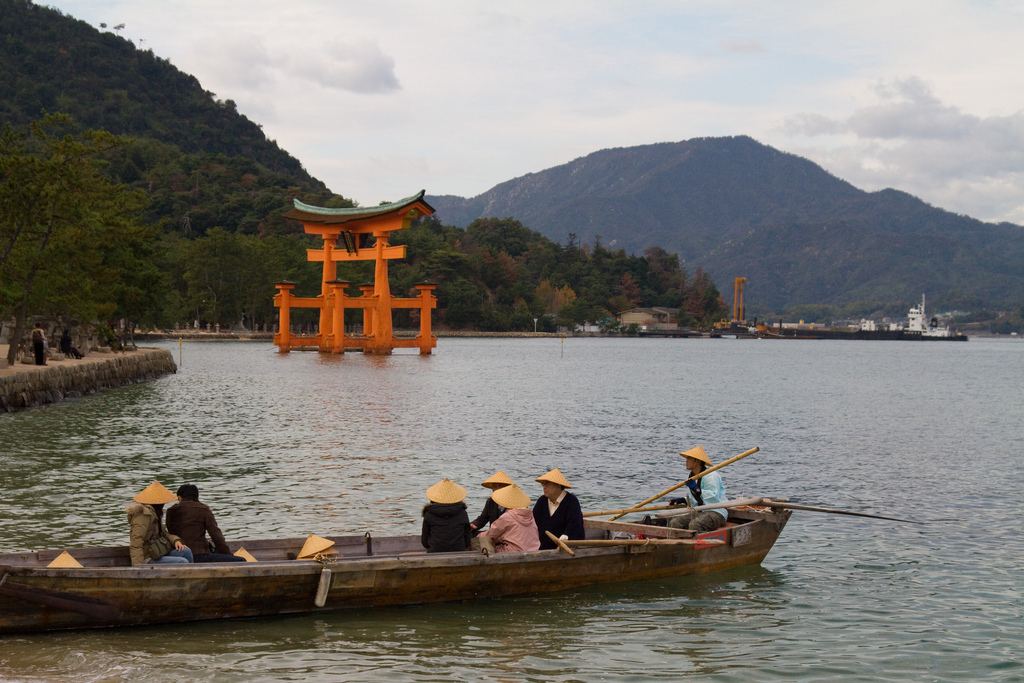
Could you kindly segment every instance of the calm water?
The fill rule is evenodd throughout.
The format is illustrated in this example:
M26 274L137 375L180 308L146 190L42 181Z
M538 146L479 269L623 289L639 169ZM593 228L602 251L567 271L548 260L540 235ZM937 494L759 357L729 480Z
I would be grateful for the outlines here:
M546 596L286 618L4 638L0 642L0 681L277 681L460 680L547 681L1024 680L1024 344L1015 340L954 343L608 339L442 340L434 357L280 354L264 344L185 343L178 375L0 418L0 546L4 551L126 543L123 504L156 477L170 487L195 482L229 538L357 532L417 533L424 489L447 475L469 488L471 513L482 507L487 492L476 484L502 468L535 498L540 492L533 478L557 465L572 482L586 510L626 506L674 484L685 476L679 451L701 443L716 462L756 445L763 450L723 471L729 494L787 497L800 502L929 521L927 527L797 512L762 566L707 576L599 587Z

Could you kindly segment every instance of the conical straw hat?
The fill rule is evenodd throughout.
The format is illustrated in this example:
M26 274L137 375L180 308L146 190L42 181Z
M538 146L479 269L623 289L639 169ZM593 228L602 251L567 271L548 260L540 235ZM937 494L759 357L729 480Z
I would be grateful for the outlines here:
M432 502L440 504L449 504L461 502L465 499L467 492L465 488L455 483L447 478L444 479L426 490L426 497Z
M513 485L514 483L503 471L499 471L480 484L484 487L494 490L509 485Z
M679 454L683 457L691 457L701 461L710 466L712 463L705 451L701 446L697 446L689 450Z
M79 568L83 567L69 552L64 551L46 566L49 568Z
M525 508L530 505L530 500L529 496L513 483L511 485L495 490L491 497L494 502L507 509L514 509Z
M566 478L565 478L557 467L547 473L538 477L535 481L542 483L546 481L555 484L559 485L567 489L572 487Z
M177 500L177 496L161 484L156 479L154 482L133 498L136 502L153 505L169 503Z
M234 554L235 556L244 558L248 562L257 562L256 558L243 548L239 548Z
M325 551L333 546L334 542L327 539L310 534L304 544L298 555L298 559L305 559L310 558L319 553L324 554Z

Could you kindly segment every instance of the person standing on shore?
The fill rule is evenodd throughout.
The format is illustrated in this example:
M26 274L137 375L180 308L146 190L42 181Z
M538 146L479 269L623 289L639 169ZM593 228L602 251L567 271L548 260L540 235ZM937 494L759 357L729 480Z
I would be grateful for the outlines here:
M43 366L47 365L45 351L45 332L42 327L41 323L37 322L31 333L31 341L32 341L35 365L39 366Z

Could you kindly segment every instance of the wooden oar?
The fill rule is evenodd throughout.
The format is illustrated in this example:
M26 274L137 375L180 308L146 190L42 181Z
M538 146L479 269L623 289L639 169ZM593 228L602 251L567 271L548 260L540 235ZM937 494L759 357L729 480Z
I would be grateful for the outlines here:
M679 505L673 505L657 506L641 508L630 508L618 510L601 511L584 513L583 517L592 517L613 514L630 514L636 512L644 512L668 510L672 510L679 511L680 514L711 509L738 507L761 504L762 498L751 497L730 500L719 503L693 507L687 507Z
M766 500L761 504L773 508L778 508L809 511L862 517L894 521L923 525L928 523L923 522L857 512L826 508L808 506L790 503L785 503Z
M609 521L617 519L627 513L632 512L670 493L692 481L696 481L706 475L759 451L759 447L755 447L747 451L700 472L654 496L615 516L611 517Z
M593 517L609 515L619 515L620 512L623 515L638 512L647 512L671 509L677 509L681 506L675 505L664 505L660 506L643 507L601 511L583 513L583 517Z
M546 535L562 550L572 556L576 556L575 555L574 551L562 540L549 531L545 531Z
M6 572L0 580L0 596L12 597L23 601L41 604L58 609L80 613L104 621L114 621L120 616L120 610L116 605L96 598L60 591L11 583L7 581L8 576Z
M587 547L620 546L627 545L632 546L655 545L708 545L723 544L724 541L713 539L662 539L609 539L575 540L564 541L565 544L574 547Z

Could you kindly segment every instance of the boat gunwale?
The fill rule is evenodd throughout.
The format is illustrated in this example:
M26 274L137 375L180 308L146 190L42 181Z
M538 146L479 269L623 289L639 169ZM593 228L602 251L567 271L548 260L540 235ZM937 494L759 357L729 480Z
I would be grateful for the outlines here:
M413 566L425 568L539 562L563 559L589 558L624 553L689 550L696 551L706 550L707 546L686 544L674 545L623 545L574 547L575 556L570 556L558 549L484 554L472 551L459 551L436 553L420 551L329 557L322 561L315 559L276 559L242 563L235 562L217 563L164 564L68 567L50 567L40 564L8 564L5 559L20 556L30 558L63 552L55 549L0 554L0 578L33 576L37 577L74 579L105 578L191 580L275 575L288 576L315 574L325 567L337 572L360 571L380 571ZM789 516L758 510L744 510L755 518L707 533L712 535L724 529L735 529L761 523L769 524L776 523L774 518ZM299 547L304 539L258 539L265 548L284 548ZM109 552L94 554L94 558L121 556L128 549L124 545L78 549ZM419 539L413 535L374 537L374 541ZM336 541L356 539L365 543L364 536L347 536L324 537ZM255 542L251 540L231 543L241 546ZM610 522L634 528L636 523ZM707 534L699 534L692 539L697 540ZM343 543L349 546L359 545L355 543ZM73 554L76 549L67 549Z

